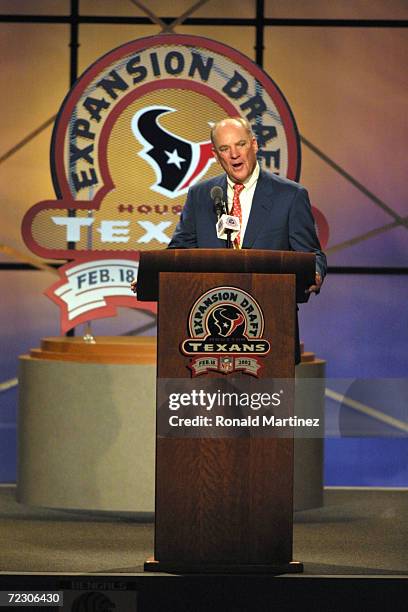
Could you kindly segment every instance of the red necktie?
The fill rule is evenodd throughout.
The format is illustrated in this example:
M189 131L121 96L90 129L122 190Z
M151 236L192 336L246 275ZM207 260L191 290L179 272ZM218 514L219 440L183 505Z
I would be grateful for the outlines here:
M239 183L234 183L234 190L232 208L231 214L239 219L240 227L242 223L242 212L240 200L240 192L244 189L244 185ZM240 232L236 237L234 241L234 248L240 248Z

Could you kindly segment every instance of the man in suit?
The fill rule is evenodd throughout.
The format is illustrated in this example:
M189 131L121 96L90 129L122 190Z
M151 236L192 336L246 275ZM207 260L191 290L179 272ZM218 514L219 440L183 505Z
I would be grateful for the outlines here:
M241 117L225 119L216 123L211 132L214 155L224 170L224 174L199 183L189 189L187 199L177 226L168 248L226 248L225 240L217 239L216 228L217 217L210 194L214 186L220 186L227 198L230 213L241 218L241 230L234 244L234 248L245 248L302 251L316 253L316 267L315 284L308 288L308 293L319 293L327 268L326 257L322 251L316 233L307 191L297 183L260 169L256 156L258 145L248 121ZM296 364L300 361L299 340L297 336L296 347Z

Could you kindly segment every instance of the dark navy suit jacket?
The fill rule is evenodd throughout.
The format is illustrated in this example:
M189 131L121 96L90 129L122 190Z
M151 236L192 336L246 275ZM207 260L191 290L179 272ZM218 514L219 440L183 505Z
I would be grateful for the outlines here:
M250 213L243 241L242 248L311 252L316 254L316 270L324 278L327 268L326 258L321 249L316 232L307 191L299 184L265 171L261 170L255 190ZM210 193L213 186L218 185L227 195L227 178L225 174L202 182L190 188L180 219L168 248L226 248L226 241L217 238L215 226L217 219ZM300 360L298 338L296 348L296 363Z

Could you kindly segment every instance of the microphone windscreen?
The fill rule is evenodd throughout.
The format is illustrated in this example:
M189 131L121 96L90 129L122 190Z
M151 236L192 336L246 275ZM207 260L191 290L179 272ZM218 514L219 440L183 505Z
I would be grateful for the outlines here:
M210 195L213 201L214 200L223 200L223 191L221 187L219 186L213 186L211 190Z

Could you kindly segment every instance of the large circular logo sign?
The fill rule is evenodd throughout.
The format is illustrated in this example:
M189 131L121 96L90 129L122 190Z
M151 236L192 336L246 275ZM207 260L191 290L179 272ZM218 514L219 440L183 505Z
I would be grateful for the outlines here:
M236 50L215 41L199 37L176 35L159 35L130 42L108 53L89 67L66 96L55 123L51 151L51 170L57 199L40 202L31 208L24 217L22 229L23 237L29 249L41 257L76 260L59 269L60 279L45 293L61 308L61 331L65 332L80 323L115 314L118 306L155 310L155 304L137 303L129 288L129 283L137 276L139 250L166 248L175 229L188 189L199 180L217 175L221 170L213 156L209 133L214 123L227 116L245 116L251 124L259 144L259 160L263 168L296 181L300 171L299 137L291 111L279 88L256 64ZM214 316L234 318L234 312L222 311Z
M256 64L236 50L215 41L199 37L176 35L160 35L130 42L112 51L93 64L81 77L66 97L56 121L52 142L51 160L53 180L58 200L39 203L30 210L24 221L23 234L31 250L44 257L68 258L131 253L144 249L156 249L167 245L175 228L188 188L200 180L221 173L213 155L209 135L211 126L222 117L240 115L246 117L251 124L259 144L259 160L262 167L282 176L297 180L300 169L299 140L295 123L287 102L277 86Z

